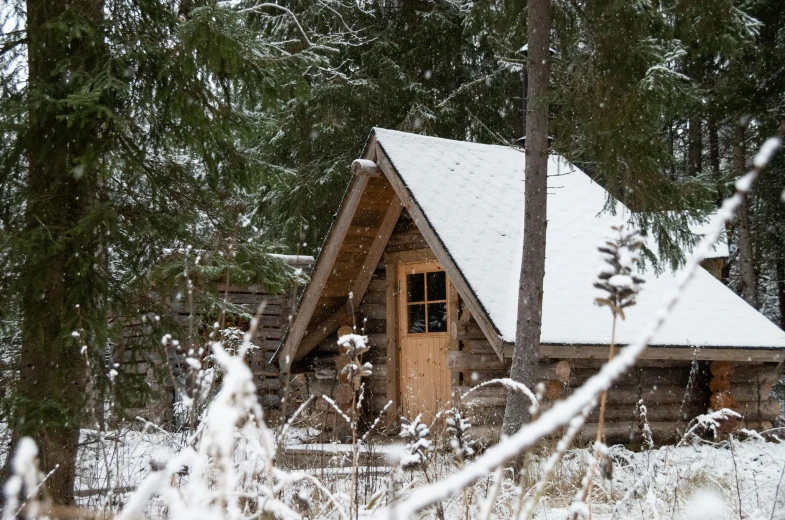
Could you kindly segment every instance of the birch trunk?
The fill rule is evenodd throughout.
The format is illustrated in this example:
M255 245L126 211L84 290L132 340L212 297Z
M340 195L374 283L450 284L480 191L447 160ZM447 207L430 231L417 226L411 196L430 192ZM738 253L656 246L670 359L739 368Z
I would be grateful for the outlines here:
M525 171L524 238L518 302L518 315L515 346L510 377L533 389L537 369L542 318L543 282L545 267L548 137L548 109L547 98L550 71L549 40L549 0L531 0L528 5L528 51L529 55L528 88L530 98L527 109ZM510 434L516 432L522 425L530 420L529 408L530 404L521 392L511 391L508 394L503 426L503 433Z

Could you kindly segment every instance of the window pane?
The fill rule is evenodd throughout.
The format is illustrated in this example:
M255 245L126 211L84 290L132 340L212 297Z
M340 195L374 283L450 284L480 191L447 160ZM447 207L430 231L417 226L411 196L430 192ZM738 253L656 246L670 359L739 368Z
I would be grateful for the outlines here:
M445 274L442 270L437 272L431 272L427 273L428 301L438 300L446 300L446 281Z
M408 305L408 333L426 333L425 320L425 304L419 304L417 305Z
M422 273L415 274L407 274L407 292L408 302L421 302L425 301L424 274Z
M437 303L435 304L428 304L428 332L447 332L447 310L446 303Z

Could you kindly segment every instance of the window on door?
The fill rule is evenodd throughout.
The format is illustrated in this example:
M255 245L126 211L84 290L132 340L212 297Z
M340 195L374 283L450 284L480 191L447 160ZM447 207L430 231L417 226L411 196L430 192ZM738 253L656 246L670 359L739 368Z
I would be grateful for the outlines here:
M447 304L446 300L447 288L445 271L434 271L422 273L414 273L406 275L407 297L408 334L438 333L447 331Z

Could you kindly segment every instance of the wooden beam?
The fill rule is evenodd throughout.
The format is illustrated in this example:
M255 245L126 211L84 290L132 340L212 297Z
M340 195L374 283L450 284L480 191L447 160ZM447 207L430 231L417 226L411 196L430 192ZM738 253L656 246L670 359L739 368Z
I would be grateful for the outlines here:
M331 273L343 239L350 226L356 210L369 181L369 177L361 176L353 179L335 222L331 228L325 245L318 258L309 283L301 300L279 359L279 363L283 372L287 371L288 367L295 358L298 346L304 335L317 304L322 289Z
M409 189L405 186L387 157L382 147L375 140L373 146L376 151L376 162L385 174L428 244L434 253L452 282L456 287L461 297L465 301L500 360L504 359L502 341L495 327L488 317L455 263L444 248L442 243L419 207L413 200Z
M387 372L386 377L387 399L394 402L388 409L387 422L388 427L397 426L399 414L400 404L399 356L398 343L397 302L397 264L385 258L386 282L386 360Z
M354 313L361 303L383 254L385 246L394 229L403 207L398 198L394 197L384 217L374 241L368 251L359 273L352 286L352 301L347 300L343 307L317 326L311 333L299 343L293 359L298 360L305 356L330 334L339 327L353 322L352 318Z
M785 359L785 351L769 349L738 349L701 347L698 352L697 360L718 360L744 362L778 362ZM550 358L557 359L607 359L609 347L605 346L583 345L546 345L540 345L540 359L546 359ZM639 359L680 360L692 360L694 355L694 349L687 347L658 347L654 346L646 349Z
M343 325L349 325L353 322L351 309L344 305L337 311L328 318L322 322L307 336L301 340L294 356L294 361L301 359L317 346L334 331Z
M383 219L373 243L370 248L357 278L353 285L352 290L353 300L356 306L359 306L367 290L376 269L384 253L384 249L393 231L402 211L403 206L398 198L394 197Z
M363 176L380 178L383 177L382 171L374 161L366 159L358 159L353 161L351 167L352 173L356 176Z
M423 249L408 250L397 252L385 253L383 258L385 263L391 263L395 264L400 263L410 263L434 261L438 261L431 249L427 248Z

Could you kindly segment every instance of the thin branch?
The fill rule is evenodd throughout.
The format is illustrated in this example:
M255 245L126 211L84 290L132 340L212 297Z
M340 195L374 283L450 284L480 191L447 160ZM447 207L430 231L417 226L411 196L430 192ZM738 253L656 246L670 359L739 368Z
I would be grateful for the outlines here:
M293 20L301 35L304 42L308 47L312 47L313 45L296 16L291 10L284 6L272 3L263 3L238 11L240 13L251 12L255 12L267 7L274 8L281 10L288 14Z

